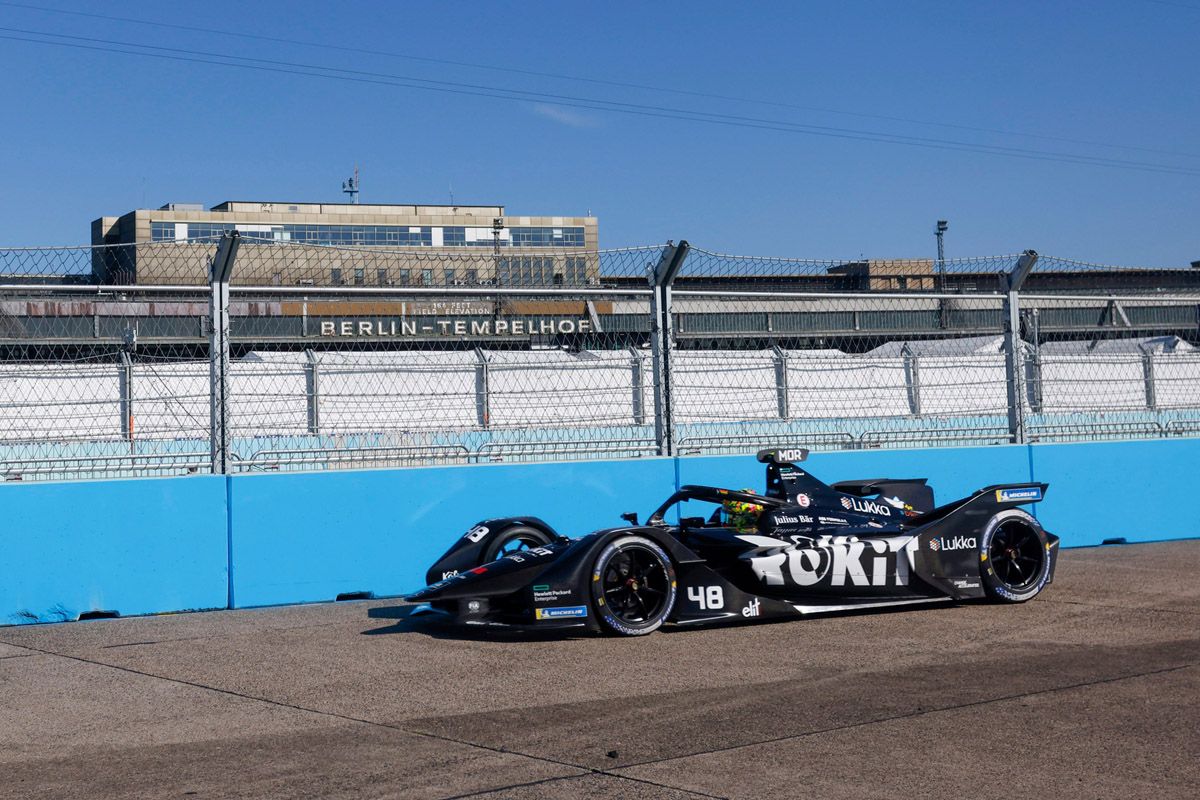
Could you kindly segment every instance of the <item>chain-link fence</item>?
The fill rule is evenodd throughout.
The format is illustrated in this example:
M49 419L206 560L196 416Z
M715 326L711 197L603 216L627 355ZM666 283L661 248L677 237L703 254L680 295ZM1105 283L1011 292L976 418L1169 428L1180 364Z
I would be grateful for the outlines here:
M0 379L0 478L11 480L57 479L184 474L210 471L210 357L206 325L209 305L203 280L193 288L161 286L111 288L100 283L97 274L122 259L133 259L132 247L0 250ZM177 258L198 264L204 276L216 250L215 241L188 247L172 247ZM163 252L166 246L148 245L145 250Z
M837 449L1200 435L1200 270L1103 267L1036 255L947 260L814 261L727 256L676 245L602 251L477 249L460 255L389 248L303 245L232 237L87 248L0 250L0 477L23 480L633 457L666 454L746 453L775 444Z

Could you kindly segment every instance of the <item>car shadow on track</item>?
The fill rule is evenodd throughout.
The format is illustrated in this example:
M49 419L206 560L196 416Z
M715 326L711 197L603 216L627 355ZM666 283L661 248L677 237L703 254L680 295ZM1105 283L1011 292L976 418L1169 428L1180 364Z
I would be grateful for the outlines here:
M542 642L591 636L595 634L583 630L562 630L540 631L532 629L512 628L497 626L470 626L459 624L437 614L414 614L421 607L413 605L391 605L368 609L368 617L372 619L386 619L395 620L392 625L364 630L362 635L414 634L436 639L471 641Z
M368 609L368 618L395 620L392 625L362 631L362 635L413 634L444 640L473 641L540 642L595 637L604 635L582 629L564 629L540 631L532 628L463 625L437 614L414 614L421 607L413 605L390 605ZM824 614L810 618L814 620L861 616L878 616L894 614L933 614L958 607L988 605L982 601L963 601L959 603L916 607L901 607L846 610ZM805 622L806 618L798 617L792 618L749 620L735 618L694 628L686 625L666 624L653 635L674 635L690 633L694 630L707 630L769 625L785 625Z

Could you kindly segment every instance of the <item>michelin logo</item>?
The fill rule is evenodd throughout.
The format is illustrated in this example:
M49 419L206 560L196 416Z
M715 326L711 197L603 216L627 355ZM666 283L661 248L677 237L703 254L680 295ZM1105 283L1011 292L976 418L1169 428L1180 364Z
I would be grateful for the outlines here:
M581 606L561 607L541 608L535 609L535 615L537 620L545 620L563 618L578 618L587 616L587 606L579 605Z
M1042 498L1042 491L1040 487L1027 487L1029 488L1011 489L1000 489L995 492L997 502L1025 502L1040 501Z

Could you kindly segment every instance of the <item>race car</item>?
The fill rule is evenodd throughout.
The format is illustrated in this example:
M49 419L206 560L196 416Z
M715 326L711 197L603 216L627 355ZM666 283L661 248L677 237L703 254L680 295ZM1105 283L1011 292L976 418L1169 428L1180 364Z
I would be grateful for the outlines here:
M682 486L640 525L633 513L621 515L628 525L599 530L577 539L565 538L536 516L485 520L468 531L428 570L427 587L404 598L422 604L419 612L439 614L464 624L584 629L626 636L646 635L666 624L693 626L736 620L759 620L900 605L985 599L1016 604L1034 598L1053 578L1059 540L1020 506L1042 501L1049 485L1042 482L993 485L938 508L925 479L877 479L825 484L801 467L809 452L798 448L762 450L757 459L766 465L766 494L704 486Z

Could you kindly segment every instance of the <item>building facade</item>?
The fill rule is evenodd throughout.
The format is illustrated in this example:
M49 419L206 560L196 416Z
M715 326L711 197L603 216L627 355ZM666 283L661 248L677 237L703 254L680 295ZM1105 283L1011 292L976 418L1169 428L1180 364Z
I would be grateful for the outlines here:
M233 281L245 285L322 285L429 286L461 285L580 286L598 282L598 225L595 216L520 216L507 214L504 206L371 205L226 201L206 210L200 205L169 204L157 209L138 209L116 217L102 217L92 222L91 244L105 246L92 258L95 281L107 284L194 284L206 281L205 268L214 241L226 231L237 230L243 240Z

